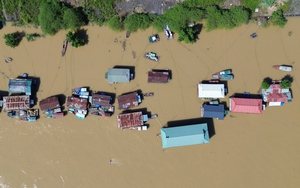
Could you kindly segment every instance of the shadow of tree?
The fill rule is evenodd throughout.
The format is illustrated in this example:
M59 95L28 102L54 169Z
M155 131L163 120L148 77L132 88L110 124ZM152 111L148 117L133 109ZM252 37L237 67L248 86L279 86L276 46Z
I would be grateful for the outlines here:
M294 79L293 78L291 75L287 75L283 77L282 80L287 80L291 82L293 82Z

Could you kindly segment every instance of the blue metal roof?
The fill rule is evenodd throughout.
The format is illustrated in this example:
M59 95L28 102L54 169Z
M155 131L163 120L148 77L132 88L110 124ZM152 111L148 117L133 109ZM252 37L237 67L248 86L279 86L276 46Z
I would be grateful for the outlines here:
M204 104L203 107L204 108L203 117L212 118L216 118L220 120L223 120L225 115L225 109L224 104L214 105L212 105Z
M176 127L171 127L163 128L161 129L162 147L163 149L166 148L184 146L200 144L208 143L210 142L207 124L203 122L203 124L188 125L184 125Z
M124 69L112 68L107 70L109 71L106 73L107 79L109 83L128 82L130 81L130 70L128 69Z
M27 95L31 95L31 90L32 80L30 79L10 79L9 81L8 88L8 92L13 93L25 93Z

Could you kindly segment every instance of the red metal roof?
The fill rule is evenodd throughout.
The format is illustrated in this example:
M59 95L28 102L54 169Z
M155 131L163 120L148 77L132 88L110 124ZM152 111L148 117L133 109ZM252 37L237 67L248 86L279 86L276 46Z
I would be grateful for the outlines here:
M9 96L3 97L3 111L15 110L20 109L25 110L29 108L30 106L30 97L27 95L23 95L21 96Z
M288 100L287 96L285 94L281 93L271 93L267 95L267 98L268 102L287 102Z
M119 114L117 117L118 124L118 128L122 129L136 127L140 126L144 124L142 113L143 112L133 112L135 113Z
M244 98L230 98L230 108L231 112L247 113L256 114L261 114L262 112L262 99L258 99Z
M44 99L39 102L40 109L43 111L48 110L46 109L51 109L56 108L60 106L59 101L57 96L52 96L54 97L51 97Z
M85 110L87 109L87 105L88 103L87 99L79 98L70 96L70 97L67 98L67 107L70 108Z
M98 94L92 94L92 105L102 105L109 106L110 104L111 96Z
M138 94L137 92L133 92L133 93L126 94L118 96L117 98L119 106L119 109L127 109L133 107L138 106L138 102L137 98Z
M153 83L167 83L169 81L170 77L169 72L167 71L159 72L161 71L149 71L148 74L148 82Z

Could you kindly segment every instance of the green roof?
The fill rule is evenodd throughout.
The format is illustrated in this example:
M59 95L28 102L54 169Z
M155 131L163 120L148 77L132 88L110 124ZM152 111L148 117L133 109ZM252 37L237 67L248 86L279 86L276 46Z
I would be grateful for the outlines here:
M105 75L105 76L107 79L109 83L127 82L131 81L130 80L130 71L129 69L125 69L111 68L112 69L108 69L108 71Z
M210 142L207 124L203 122L203 124L188 125L184 125L175 127L169 127L163 128L161 129L162 147L163 149L173 147L185 146L192 145L209 143Z
M31 95L31 91L32 81L31 79L10 79L9 81L8 88L8 92L13 93L25 93L27 95Z

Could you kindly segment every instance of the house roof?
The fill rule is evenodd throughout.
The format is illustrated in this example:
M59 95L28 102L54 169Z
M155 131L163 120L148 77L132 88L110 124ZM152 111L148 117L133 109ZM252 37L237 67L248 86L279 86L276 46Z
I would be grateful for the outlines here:
M51 96L53 97L49 97L40 101L39 104L41 110L44 111L46 110L55 108L60 107L59 101L57 96Z
M233 112L246 113L257 114L261 114L262 112L262 99L243 98L237 98L233 97L229 99L230 103L230 111Z
M8 92L13 93L25 93L27 95L31 95L31 90L32 80L28 79L10 79L9 81L8 88Z
M88 103L87 99L74 97L73 96L69 96L67 99L67 108L73 108L78 109L85 110L87 109L87 105Z
M267 91L266 95L268 103L269 102L287 102L288 100L288 98L286 94L285 95L286 89L282 89L280 88L280 84L271 84L268 90ZM288 90L287 90L288 92L290 91Z
M225 88L224 84L205 84L199 83L198 86L198 97L201 98L224 98L225 96Z
M216 118L220 120L223 120L225 115L225 108L224 104L215 105L211 105L205 104L202 106L203 112L203 117L212 118Z
M105 76L107 79L109 83L125 82L129 82L130 80L130 69L126 69L110 68L112 69L108 69L108 71Z
M168 71L149 71L148 74L148 82L153 83L167 83L170 79L170 75Z
M142 112L141 111L139 112L129 113L123 114L119 114L117 117L118 124L118 128L122 129L134 127L141 126L144 124Z
M20 109L26 109L30 108L30 97L27 95L23 95L19 96L7 96L3 97L3 111L15 110Z
M98 105L109 106L111 101L111 96L99 94L92 94L92 105Z
M208 143L210 142L208 128L206 123L201 124L189 125L184 125L176 127L172 127L162 128L161 131L162 144L162 148L166 148L184 146L200 144Z
M117 97L119 108L120 109L127 109L133 107L138 106L139 102L138 101L138 93L136 92L131 93L122 95L121 95Z

